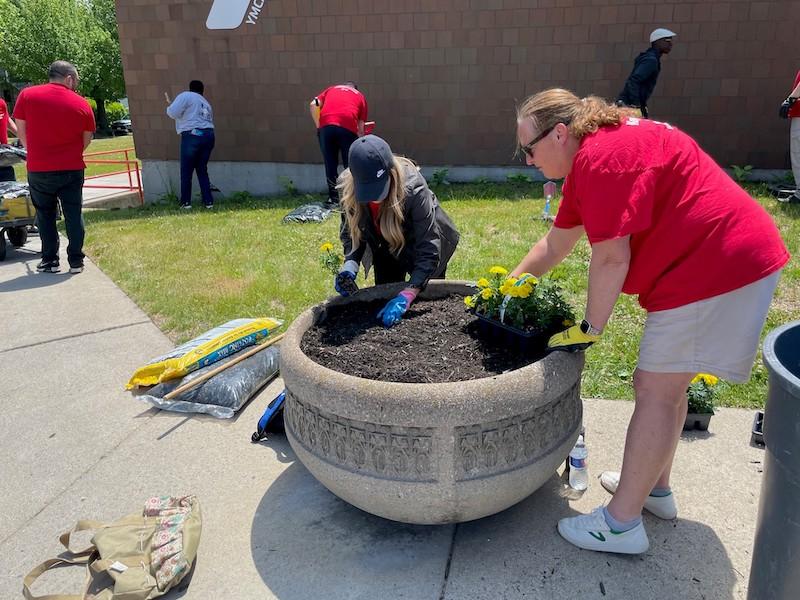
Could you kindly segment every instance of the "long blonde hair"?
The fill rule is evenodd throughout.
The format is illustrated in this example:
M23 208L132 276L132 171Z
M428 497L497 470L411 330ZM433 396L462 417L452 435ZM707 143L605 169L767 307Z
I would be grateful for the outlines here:
M581 99L569 90L557 88L551 88L530 96L517 107L517 122L530 119L536 131L542 132L560 123L566 124L571 134L579 139L586 135L597 131L600 127L608 125L619 125L626 117L636 115L635 111L629 108L616 106L597 96L591 96Z
M380 205L378 218L381 235L388 241L390 252L397 257L405 245L405 239L403 233L405 190L404 169L409 166L416 168L412 161L402 156L393 155L393 164L389 172L391 182L387 197ZM352 247L357 248L361 242L361 232L359 225L364 214L371 218L368 207L364 204L357 202L355 197L353 177L349 169L345 169L338 178L337 187L352 242Z

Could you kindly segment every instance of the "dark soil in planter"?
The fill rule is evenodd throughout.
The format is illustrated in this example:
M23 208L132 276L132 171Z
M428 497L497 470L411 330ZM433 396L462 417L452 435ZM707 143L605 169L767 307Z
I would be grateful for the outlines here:
M413 383L433 383L462 381L492 376L527 365L542 358L547 339L544 335L534 349L524 353L517 349L479 336L477 318L467 312L461 296L453 295L448 298L414 302L400 323L389 329L384 328L376 316L386 301L356 302L328 308L326 320L306 331L301 343L301 350L315 362L336 371L363 378L385 381Z

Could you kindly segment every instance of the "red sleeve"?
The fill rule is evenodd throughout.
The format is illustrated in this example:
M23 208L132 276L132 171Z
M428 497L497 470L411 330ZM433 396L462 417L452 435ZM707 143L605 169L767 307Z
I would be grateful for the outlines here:
M637 233L650 227L653 213L657 172L654 167L640 170L615 170L599 168L588 169L588 157L582 157L574 163L571 175L575 194L574 200L578 207L588 239L592 243L618 238Z
M26 95L24 89L19 95L16 102L14 109L13 116L15 120L19 119L26 120L25 111L25 101Z
M562 199L554 222L554 226L559 228L568 229L583 225L583 222L575 198L574 188L572 185L573 177L569 174L565 179L562 191Z

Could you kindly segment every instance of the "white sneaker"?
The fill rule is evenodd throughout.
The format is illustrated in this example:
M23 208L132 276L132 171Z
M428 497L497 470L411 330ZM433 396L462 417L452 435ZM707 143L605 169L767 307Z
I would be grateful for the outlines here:
M649 547L649 541L642 522L626 532L614 532L607 523L603 513L603 507L599 507L587 515L583 515L561 519L558 523L558 531L563 538L574 545L588 550L626 554L639 554L645 552Z
M644 504L644 508L657 517L667 520L674 520L677 516L677 509L674 494L670 494L662 497L648 496ZM603 488L613 495L619 486L620 472L604 471L600 477L600 481Z

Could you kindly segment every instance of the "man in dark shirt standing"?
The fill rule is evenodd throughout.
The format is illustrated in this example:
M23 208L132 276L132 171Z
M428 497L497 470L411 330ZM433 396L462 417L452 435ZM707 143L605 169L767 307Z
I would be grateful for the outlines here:
M643 117L648 118L647 102L655 87L661 68L661 55L670 53L673 44L672 39L676 34L668 29L660 28L654 30L650 36L651 48L639 54L635 60L634 68L626 81L624 88L618 98L617 103L623 105L639 108Z
M49 83L29 87L22 90L15 105L14 114L20 140L27 149L27 166L30 195L37 212L37 224L42 245L42 260L36 267L39 272L59 273L59 237L56 224L59 200L63 212L68 240L67 254L70 274L82 273L84 266L83 247L85 232L82 214L82 192L85 166L83 152L91 142L95 128L93 112L86 100L76 92L79 84L79 76L75 66L65 61L56 61L49 66Z

